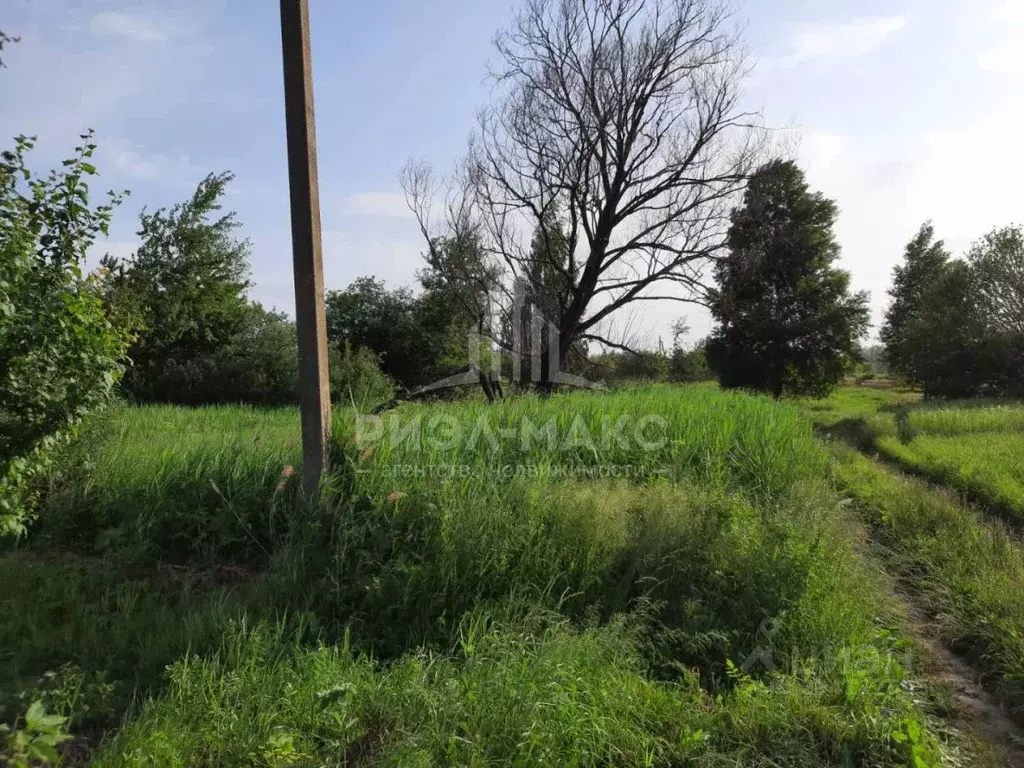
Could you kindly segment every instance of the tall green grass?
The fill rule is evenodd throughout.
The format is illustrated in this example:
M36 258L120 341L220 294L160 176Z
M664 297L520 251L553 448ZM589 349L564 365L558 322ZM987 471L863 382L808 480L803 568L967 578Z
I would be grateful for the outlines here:
M475 621L456 654L414 653L384 669L344 645L299 650L273 626L234 632L216 657L183 659L172 668L169 695L151 703L141 717L103 748L96 766L281 764L410 765L628 766L679 765L716 766L933 765L938 757L922 744L916 712L881 669L866 687L839 694L813 676L777 676L760 683L738 674L734 693L726 698L709 696L690 673L670 684L647 678L634 631L623 622L578 631L558 620L543 619L510 627Z
M1 618L0 637L15 638L31 623L36 640L14 645L13 660L26 670L72 658L95 674L108 669L149 702L102 752L102 764L192 764L322 762L627 765L936 765L940 755L921 711L905 690L904 641L884 584L864 558L829 479L829 459L798 410L766 399L704 388L654 387L642 390L517 399L506 402L404 406L378 423L338 412L333 474L315 506L301 503L283 466L297 467L297 416L293 411L124 409L92 423L50 482L38 537L20 557L40 557L45 546L96 552L119 573L87 590L70 623L92 639L109 628L108 656L91 639L76 656L60 615L29 596L44 587L33 583ZM158 614L160 585L132 585L169 556L181 573L217 572L228 561L247 563L244 585L205 584L166 616ZM137 682L111 656L153 642L141 665L173 664L167 688L150 676ZM154 594L140 603L153 626L115 626L109 595ZM174 632L158 643L159 629L180 616L200 627L192 653ZM300 635L275 629L285 616L300 617ZM213 654L212 641L233 619L240 623Z
M912 434L921 434L935 436L958 436L981 432L1002 433L1024 433L1024 407L1018 402L979 400L955 402L948 404L922 404L907 411L907 419Z
M921 402L921 395L917 393L892 389L874 389L863 387L847 387L838 388L832 395L825 399L807 398L795 398L791 402L810 418L819 429L833 428L844 423L862 421L879 413L903 407L912 407Z
M478 605L490 605L495 612L528 610L537 604L582 622L589 617L605 619L650 603L656 623L649 648L652 664L668 673L682 664L700 667L709 685L722 680L728 660L739 663L770 639L780 658L884 641L873 619L886 608L872 581L856 559L835 516L834 499L795 491L790 503L768 509L737 493L685 484L660 483L639 488L607 483L554 483L544 487L521 487L522 495L509 494L501 506L456 500L440 504L413 491L397 501L351 508L312 523L325 536L298 541L281 552L273 574L283 595L301 590L308 601L302 606L349 628L354 638L387 659L424 643L444 647L454 642L460 616ZM767 641L762 631L766 622L774 622L779 630Z
M998 522L984 519L949 494L938 491L920 481L893 474L849 447L836 444L831 447L841 484L856 501L857 507L875 529L890 553L889 562L900 576L903 586L929 608L937 631L949 646L972 657L982 668L1008 708L1018 718L1024 716L1024 596L1020 590L1024 580L1024 551L1019 540Z
M97 555L115 549L144 559L203 560L265 558L291 514L295 499L287 477L298 472L301 453L298 414L294 409L256 409L248 407L123 407L102 413L85 424L80 438L66 450L43 492L42 534L58 545Z
M766 399L696 387L686 389L659 386L601 394L581 393L550 398L524 397L494 405L481 402L404 408L378 418L361 420L358 446L371 454L361 464L360 487L375 490L391 486L404 468L428 467L453 469L443 485L445 496L479 493L481 484L502 485L501 469L529 468L530 477L555 477L560 469L600 474L602 468L642 481L658 477L690 478L702 484L741 487L748 493L768 500L787 493L797 481L806 482L820 474L826 464L808 423L796 409L778 405ZM441 487L435 478L412 475L410 485Z
M189 650L206 653L217 649L227 623L238 616L241 602L233 589L218 587L216 574L169 570L146 572L126 570L111 562L59 552L40 553L28 551L0 556L0 713L5 707L5 696L32 684L40 676L69 662L93 673L103 673L116 682L119 701L125 705L136 689L143 690L161 682L166 665Z
M844 388L826 400L801 400L796 403L814 422L818 428L855 444L862 449L879 455L904 470L967 495L972 501L1016 525L1024 525L1024 405L1016 401L994 400L944 401L921 402L919 397L911 393Z
M280 553L277 574L288 574L287 593L301 583L319 614L335 615L378 652L390 657L423 642L449 643L452 621L481 602L539 604L577 618L594 611L606 618L643 601L657 602L664 629L657 642L671 645L661 662L702 664L706 677L721 676L729 655L741 659L758 645L761 625L797 611L819 580L836 586L855 569L836 524L836 499L826 484L827 458L796 410L746 395L662 387L637 393L583 394L545 400L529 398L495 407L481 404L416 407L396 417L397 431L354 435L344 442L352 505L317 522L311 534ZM815 648L866 642L875 606L865 606L850 589L847 601L833 601L832 634L794 637L789 642ZM500 439L438 448L429 440L391 439L417 420L461 423L464 437L485 421ZM626 417L633 424L648 416L660 418L665 440L655 440L600 443L604 423ZM586 480L558 474L558 468L641 468L626 479ZM521 427L528 420L534 426L555 424L555 451L521 439ZM451 469L440 478L414 471L427 467ZM583 450L575 438L584 430L594 441ZM506 467L531 469L525 474L500 472ZM872 595L872 585L861 583L861 594Z
M877 445L880 452L934 481L966 493L976 502L1009 519L1018 525L1024 525L1024 435L1003 436L990 433L976 434L953 437L918 437L908 444L894 438L878 438Z
M824 466L809 429L797 412L762 400L695 387L686 393L664 387L600 395L580 394L551 398L522 397L494 406L482 402L406 407L375 420L339 407L335 418L338 441L346 442L362 427L358 458L358 486L348 489L372 495L422 487L446 498L475 496L496 505L527 481L565 471L564 477L623 477L638 482L659 477L688 477L709 486L735 485L764 499L784 493L796 480L815 477ZM260 559L283 538L295 500L292 478L301 476L298 413L291 409L126 407L104 413L84 426L82 438L68 449L44 492L43 532L56 543L90 553L116 549L177 560ZM420 441L391 437L418 434ZM366 433L377 427L378 441ZM452 440L452 424L461 439Z
M882 455L931 480L968 494L975 501L1019 524L1024 524L1024 405L980 402L957 402L941 405L927 405L875 415L867 419L867 429L876 450Z

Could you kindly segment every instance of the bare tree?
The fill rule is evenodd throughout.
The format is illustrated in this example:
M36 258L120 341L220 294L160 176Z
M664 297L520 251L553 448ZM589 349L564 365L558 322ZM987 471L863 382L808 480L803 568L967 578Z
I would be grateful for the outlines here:
M551 274L557 275L556 316L547 318L560 332L550 337L563 364L574 344L585 340L625 349L602 330L613 313L635 302L670 300L704 304L706 296L705 270L725 243L729 212L760 152L763 137L757 115L743 111L738 102L746 65L728 10L714 0L528 0L509 29L497 35L496 100L483 112L466 161L447 201L447 227L473 227L491 258L504 269L504 279L495 287L509 305L511 286L527 281L533 294L551 293ZM429 243L433 242L428 215L431 207L421 165L407 168L404 187ZM537 247L537 241L558 236L560 247ZM533 284L543 274L546 285Z

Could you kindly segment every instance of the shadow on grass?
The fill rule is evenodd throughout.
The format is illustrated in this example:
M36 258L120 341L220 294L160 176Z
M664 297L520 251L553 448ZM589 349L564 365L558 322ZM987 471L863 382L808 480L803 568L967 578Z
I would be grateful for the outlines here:
M834 439L851 445L862 452L869 453L877 451L874 437L863 418L845 418L830 426L815 426L815 433L820 437Z
M846 418L831 426L815 426L815 433L820 437L841 441L907 475L919 478L933 485L956 492L966 503L978 509L983 513L1005 523L1017 532L1024 532L1024 520L1017 511L981 488L962 481L942 470L923 467L891 454L879 446L875 436L864 418ZM902 404L893 404L883 409L895 414L899 439L905 445L910 444L915 436L909 422L911 408Z
M887 413L893 415L898 439L905 445L909 445L917 435L910 421L910 416L913 411L923 410L927 407L933 407L932 404L899 402L886 404L879 407L879 413Z

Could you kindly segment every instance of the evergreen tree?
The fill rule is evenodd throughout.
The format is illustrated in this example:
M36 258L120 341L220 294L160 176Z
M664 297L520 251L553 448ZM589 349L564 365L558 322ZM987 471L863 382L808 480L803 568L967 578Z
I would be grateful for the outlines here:
M557 325L560 321L561 308L566 302L566 295L572 283L567 274L569 259L569 240L560 221L557 206L551 205L544 213L534 232L524 278L527 286L527 298L529 305L542 315L544 319Z
M440 237L433 240L425 257L428 266L416 274L424 291L424 296L428 302L441 303L449 307L448 314L452 322L467 327L472 327L481 334L491 333L493 295L499 278L499 270L486 256L479 232L469 227L464 230L460 230L450 237Z
M906 246L904 264L894 267L893 285L889 292L891 303L886 311L884 323L880 331L880 337L885 349L886 360L891 371L909 382L920 383L922 366L928 364L921 356L928 353L920 345L920 333L914 333L915 344L909 341L909 326L924 308L924 299L936 282L944 273L950 261L950 256L941 240L935 241L934 228L930 222L925 224Z
M984 324L978 310L971 267L963 261L951 260L941 268L920 295L920 304L908 320L903 335L904 359L909 383L922 388L926 397L970 397L981 393L985 388L988 343Z
M779 398L783 393L825 395L841 381L847 362L856 355L856 342L868 327L867 295L862 292L851 295L849 274L834 267L840 251L833 232L838 209L833 201L809 190L802 171L791 161L774 161L761 167L751 176L742 206L733 211L728 241L729 253L714 269L719 288L712 292L711 311L719 326L709 340L706 351L708 362L725 387L743 387L767 391Z

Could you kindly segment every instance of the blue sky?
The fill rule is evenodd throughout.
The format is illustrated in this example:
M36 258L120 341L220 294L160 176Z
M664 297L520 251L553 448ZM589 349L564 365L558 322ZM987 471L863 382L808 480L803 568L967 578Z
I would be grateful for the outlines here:
M837 232L856 287L869 290L878 320L892 269L911 234L929 217L956 253L992 227L1024 219L1018 179L1024 176L1020 131L1024 107L1024 0L747 0L736 5L756 67L746 89L750 107L762 109L770 125L788 128L813 187L838 200L841 214ZM104 248L118 254L132 251L139 208L169 205L185 197L208 171L231 170L238 175L227 202L238 214L253 245L253 298L291 313L292 295L278 6L274 0L5 0L0 29L24 39L5 54L9 69L0 72L0 137L39 134L35 163L41 171L69 152L82 128L96 129L103 186L132 189ZM397 186L397 174L408 157L424 158L443 170L463 151L478 107L489 97L486 70L492 36L513 14L511 0L379 0L369 3L311 0L326 281L329 288L343 288L359 275L374 274L393 284L413 284L422 246ZM649 343L666 332L680 305L645 306L643 315L632 319ZM704 313L689 310L695 336L711 327Z

